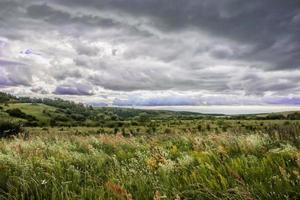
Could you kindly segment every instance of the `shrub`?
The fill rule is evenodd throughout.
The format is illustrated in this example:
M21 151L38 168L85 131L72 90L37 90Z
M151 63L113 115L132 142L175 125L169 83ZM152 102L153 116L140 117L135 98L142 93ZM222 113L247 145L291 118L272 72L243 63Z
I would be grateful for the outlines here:
M271 114L265 117L267 118L265 119L270 120L281 120L285 119L285 116L281 114Z
M9 109L6 111L10 116L20 118L26 119L30 121L36 121L36 118L34 116L28 115L20 110L21 109L15 108L13 109Z
M49 124L52 128L53 127L57 125L56 121L54 120L56 119L50 119Z
M135 121L131 121L131 125L134 126L138 126L139 124Z
M86 117L84 115L80 114L71 114L71 116L74 120L79 121L85 121Z
M296 113L292 113L287 115L287 119L292 120L299 120L300 118L300 113L298 112L294 112Z
M8 121L2 121L1 119L0 124L0 137L7 137L11 136L16 135L21 132L21 127L20 123Z
M24 125L24 126L29 127L36 127L40 124L36 121L32 121L31 120L27 121Z
M165 134L169 134L174 133L174 132L175 131L170 128L166 128L164 132Z
M60 121L65 122L69 121L69 118L65 117L67 116L61 115L56 115L52 118L56 121Z
M8 109L6 112L11 116L21 118L26 118L26 114L19 109L17 108L13 108L15 109Z
M281 125L279 124L268 125L266 132L273 140L277 141L281 141L281 142L285 141L289 141L293 143L295 145L299 147L300 147L300 143L299 139L300 133L300 124L296 123L285 123Z

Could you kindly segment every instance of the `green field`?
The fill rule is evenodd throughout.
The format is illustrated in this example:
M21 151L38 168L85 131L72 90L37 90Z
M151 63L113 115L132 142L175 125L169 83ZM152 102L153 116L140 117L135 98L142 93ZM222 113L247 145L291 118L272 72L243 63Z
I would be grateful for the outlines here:
M2 103L0 113L0 128L2 136L0 140L0 199L124 199L153 200L168 199L172 200L187 199L241 199L245 200L264 199L300 199L300 120L288 120L278 114L270 116L259 117L251 116L232 117L228 116L212 116L190 113L180 113L164 111L147 111L127 109L107 108L92 108L59 101L40 103L19 102Z
M31 115L35 117L40 121L45 123L49 123L50 119L50 117L43 113L44 109L45 111L54 112L56 109L53 107L42 104L38 104L22 103L15 103L13 104L9 104L8 106L4 107L4 111L8 109L11 109L18 108L28 115Z

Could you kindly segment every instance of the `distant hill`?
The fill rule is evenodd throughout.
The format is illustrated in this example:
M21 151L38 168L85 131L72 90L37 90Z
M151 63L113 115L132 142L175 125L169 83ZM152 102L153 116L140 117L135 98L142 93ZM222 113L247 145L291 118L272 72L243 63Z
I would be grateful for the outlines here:
M247 119L264 120L300 120L300 111L287 111L283 112L279 112L269 113L253 114L249 114L233 116L229 117L232 119Z
M264 114L241 115L235 116L205 114L182 111L149 110L134 109L130 108L108 107L94 107L57 98L55 99L44 98L44 99L24 97L18 97L8 94L0 92L0 120L13 120L21 122L26 126L108 126L113 127L117 124L117 126L128 123L133 123L135 124L148 122L152 120L167 120L172 119L181 120L206 119L218 117L222 117L224 119L242 119L249 120L253 119L264 120L300 120L300 112L287 112Z
M0 92L0 118L15 120L22 122L28 126L98 126L116 123L124 123L127 121L138 123L145 122L149 120L165 120L173 118L180 120L212 117L216 115L207 115L199 113L185 112L150 110L144 110L127 108L105 107L93 107L91 106L60 99L49 99L47 98L43 99L24 97L16 97L12 95Z

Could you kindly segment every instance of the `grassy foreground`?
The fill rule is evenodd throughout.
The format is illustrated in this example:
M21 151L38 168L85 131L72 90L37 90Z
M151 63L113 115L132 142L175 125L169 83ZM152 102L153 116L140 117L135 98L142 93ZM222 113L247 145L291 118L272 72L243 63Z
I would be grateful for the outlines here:
M142 199L177 199L300 199L300 165L299 134L294 137L282 137L279 132L250 131L237 134L232 131L220 131L216 132L204 131L166 131L160 134L143 134L125 137L120 133L108 135L99 133L96 128L28 128L26 136L21 136L11 139L0 139L0 199Z

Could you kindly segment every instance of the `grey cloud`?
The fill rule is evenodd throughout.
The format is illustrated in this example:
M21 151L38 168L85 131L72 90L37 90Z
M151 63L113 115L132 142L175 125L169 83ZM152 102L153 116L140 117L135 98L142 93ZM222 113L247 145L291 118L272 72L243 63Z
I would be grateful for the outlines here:
M57 86L54 92L53 92L54 94L63 95L84 95L86 96L93 95L92 88L88 86L84 85L76 85L72 86L68 85L63 85L61 86Z
M49 93L45 88L41 87L34 87L30 89L32 90L31 91L34 93L45 94L49 94Z
M158 0L108 0L53 0L7 1L0 1L0 87L24 86L33 93L42 94L50 91L57 95L87 96L86 99L104 92L116 96L120 93L128 97L131 92L142 91L141 96L149 92L166 91L174 91L201 92L205 94L239 95L244 97L263 96L270 94L279 96L290 95L300 96L299 76L300 64L300 3L295 0L255 0L246 2L241 0L168 0L164 1ZM19 53L27 49L31 49L42 54L38 56L33 53ZM220 103L218 98L211 97L211 102ZM203 97L198 103L209 101ZM148 102L153 102L155 98L150 98ZM168 98L164 102L172 103ZM43 89L36 87L43 84Z
M17 61L13 61L9 60L0 59L0 67L3 66L17 66L15 65L20 66L24 65L26 64Z
M28 16L29 16L35 19L41 19L52 24L57 25L68 25L71 23L80 23L81 25L98 26L106 27L107 28L115 26L120 25L120 24L112 19L86 14L82 14L72 15L68 12L64 10L62 10L45 3L42 4L40 3L36 4L35 4L28 6L27 11Z
M52 8L46 4L39 4L37 5L31 5L31 6L27 8L27 12L30 17L37 19L42 19L46 21L59 24L63 23L67 23L70 22L71 16L67 13L57 10L56 10Z
M101 51L101 50L94 46L84 45L86 44L79 43L79 45L78 43L76 47L75 47L78 54L81 55L93 56L97 56Z
M32 78L30 70L28 68L20 66L13 66L5 67L0 65L0 84L2 87L13 86L19 86L21 85L26 86L30 86L32 81Z
M176 31L192 27L196 27L218 37L228 38L243 43L251 44L254 47L252 51L243 55L239 55L236 59L248 60L252 61L257 60L273 64L268 69L299 69L300 64L299 57L300 44L299 40L300 30L300 22L298 18L300 10L300 2L293 0L267 0L263 1L257 0L252 1L232 0L225 0L221 2L217 0L188 1L182 0L169 0L165 1L155 0L147 0L141 1L137 0L129 1L120 1L118 0L104 1L93 0L87 1L80 0L72 1L63 0L58 2L68 6L75 7L81 6L85 7L96 8L100 10L110 10L123 12L136 17L140 16L145 17L150 17L153 21L153 25L164 31ZM278 44L285 37L291 38L286 43ZM288 51L285 50L288 45L290 47ZM221 57L226 57L226 55L221 55Z
M197 105L199 102L196 100L192 98L185 97L179 96L156 97L152 98L143 98L135 96L132 96L125 100L119 99L118 98L114 99L113 104L113 105L120 106L169 106L188 105Z
M171 65L160 68L157 67L153 69L150 69L151 65L149 67L140 68L139 63L131 63L130 67L120 65L118 69L114 69L110 68L100 70L99 72L89 76L89 80L94 84L110 90L124 91L145 90L169 90L173 89L178 90L192 90L199 89L197 90L205 89L213 91L221 91L229 89L226 83L227 78L220 74L215 74L208 72L204 73L194 74L178 69L169 70L173 67Z
M66 70L62 69L58 71L56 71L53 73L53 77L57 80L61 81L65 80L69 78L81 79L83 77L82 73L78 70Z

